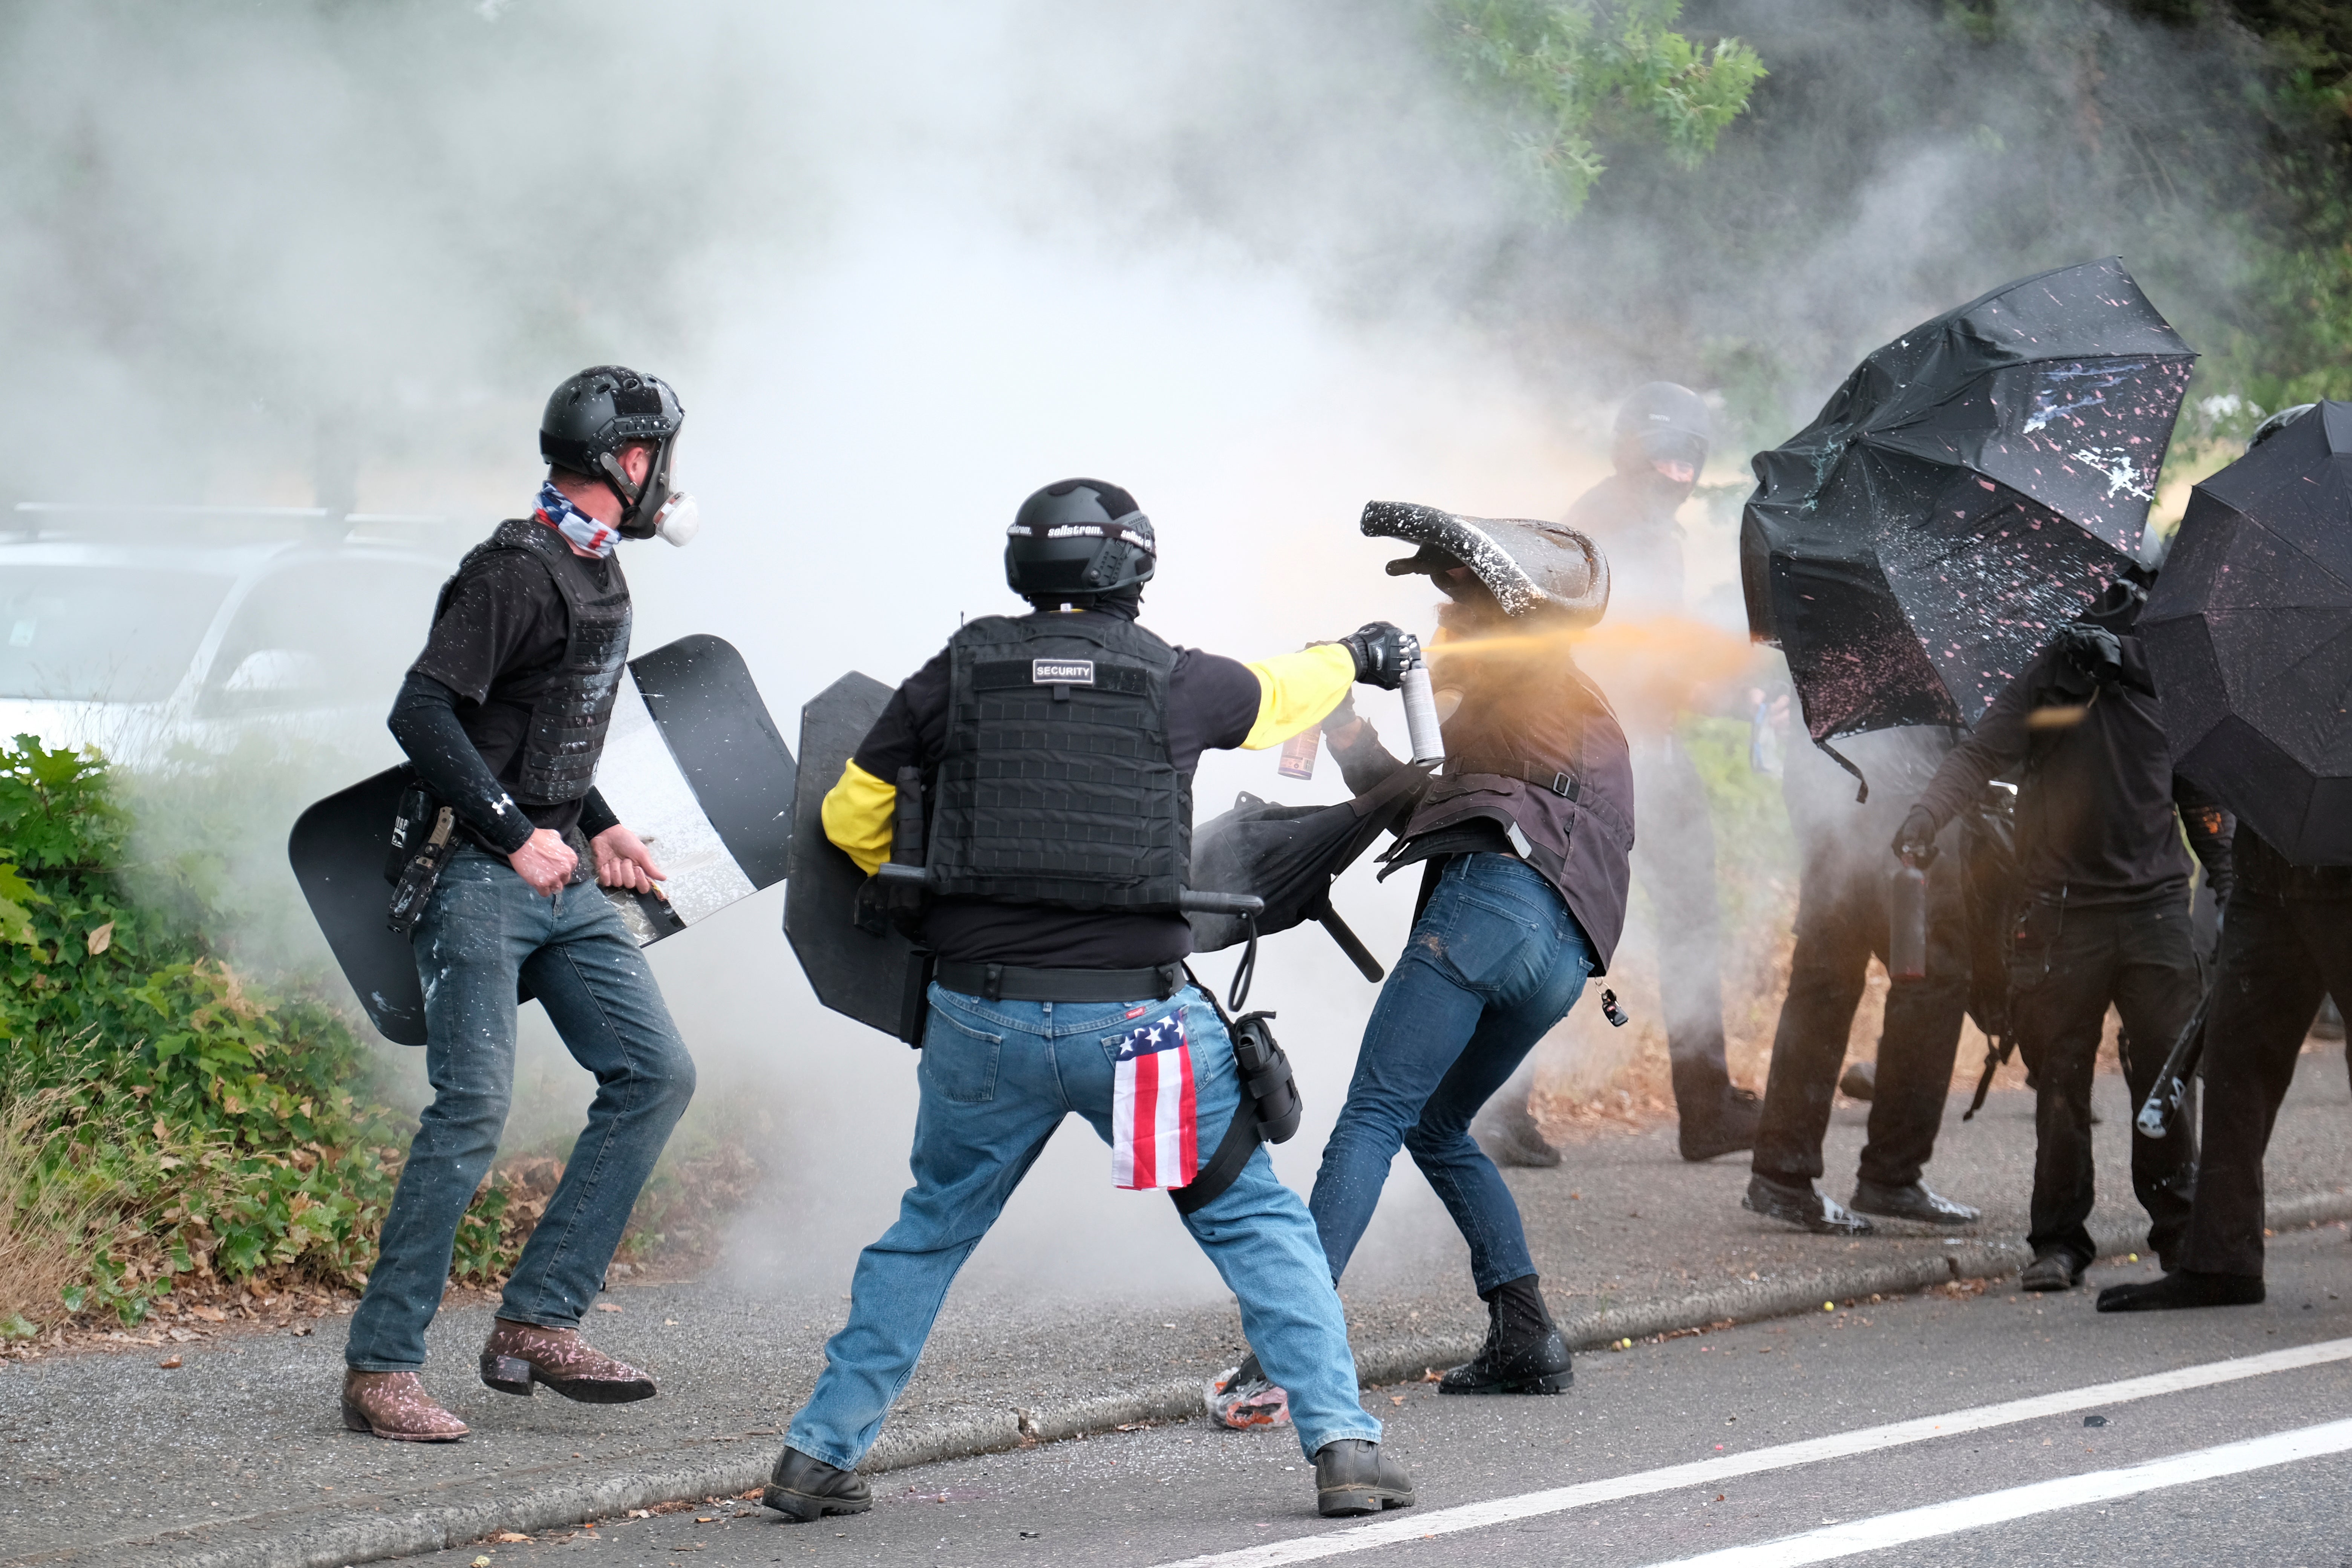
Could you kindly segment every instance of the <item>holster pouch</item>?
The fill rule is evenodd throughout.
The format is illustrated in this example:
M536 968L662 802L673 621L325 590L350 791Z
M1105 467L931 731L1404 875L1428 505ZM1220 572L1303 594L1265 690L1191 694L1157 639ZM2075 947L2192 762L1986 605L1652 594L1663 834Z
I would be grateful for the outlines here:
M438 803L420 785L412 784L403 796L396 813L387 872L394 885L387 916L388 930L404 938L411 936L456 846L456 821L453 808ZM419 832L430 811L430 831Z
M1227 1018L1213 994L1203 988L1231 1038L1242 1092L1234 1115L1213 1153L1187 1186L1171 1190L1171 1196L1181 1215L1190 1215L1222 1195L1238 1176L1260 1142L1279 1143L1294 1136L1304 1110L1291 1066L1270 1029L1271 1012L1251 1012L1236 1021Z

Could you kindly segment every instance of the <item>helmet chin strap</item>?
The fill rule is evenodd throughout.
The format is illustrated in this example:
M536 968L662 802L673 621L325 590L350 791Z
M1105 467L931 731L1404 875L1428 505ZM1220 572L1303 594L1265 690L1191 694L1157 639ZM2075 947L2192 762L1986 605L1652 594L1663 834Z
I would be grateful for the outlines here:
M599 458L599 476L623 505L621 524L625 526L634 521L637 507L644 492L642 487L633 487L628 480L625 471L614 454L606 453Z
M640 539L654 537L653 526L637 527L640 517L656 518L670 494L668 479L675 436L658 442L653 452L645 483L633 487L615 454L604 453L599 459L599 476L622 503L623 510L617 527L625 538Z

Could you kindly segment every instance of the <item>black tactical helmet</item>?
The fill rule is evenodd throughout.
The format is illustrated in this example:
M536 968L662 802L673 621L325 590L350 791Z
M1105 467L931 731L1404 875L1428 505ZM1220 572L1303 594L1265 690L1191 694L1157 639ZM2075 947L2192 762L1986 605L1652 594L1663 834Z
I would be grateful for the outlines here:
M684 411L673 390L658 378L611 365L588 368L568 379L551 395L544 411L540 442L543 458L551 466L604 482L624 504L619 533L633 540L653 537L659 512L669 497L672 460ZM625 445L639 441L654 443L653 461L643 487L632 487L615 455Z
M1654 382L1636 388L1622 404L1615 420L1614 462L1620 472L1639 472L1660 461L1688 462L1695 470L1703 467L1707 449L1710 423L1706 403L1692 390L1671 382Z
M1093 596L1143 584L1152 577L1156 563L1156 541L1150 522L1124 489L1093 479L1069 479L1037 490L1024 502L1007 533L1005 564L1007 584L1015 594L1034 600L1059 595Z

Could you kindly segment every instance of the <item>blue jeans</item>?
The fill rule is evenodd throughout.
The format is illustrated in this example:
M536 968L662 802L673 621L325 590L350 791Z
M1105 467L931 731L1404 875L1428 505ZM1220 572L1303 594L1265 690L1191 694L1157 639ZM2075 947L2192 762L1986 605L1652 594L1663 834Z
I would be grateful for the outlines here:
M1326 1146L1309 1205L1336 1281L1370 1222L1394 1155L1401 1146L1409 1151L1470 1246L1475 1287L1481 1293L1535 1272L1515 1202L1495 1166L1469 1135L1471 1120L1538 1042L1572 1007L1595 963L1587 939L1559 895L1535 868L1508 855L1480 853L1449 862L1372 1010L1345 1104Z
M1108 1142L1112 1131L1113 1051L1135 1023L1181 1007L1194 1067L1198 1157L1206 1165L1241 1098L1230 1040L1212 1005L1192 986L1165 1003L1085 1004L984 1000L934 985L919 1070L920 1099L910 1163L915 1184L904 1195L898 1222L859 1257L848 1323L826 1343L826 1367L787 1436L791 1447L840 1468L853 1468L875 1441L886 1414L910 1377L951 1280L1066 1115L1076 1111ZM1286 1389L1298 1439L1308 1457L1335 1438L1380 1439L1381 1426L1362 1409L1342 1310L1305 1205L1277 1180L1261 1146L1229 1189L1184 1221L1239 1301L1244 1329L1268 1374ZM1167 1201L1139 1191L1138 1204Z
M575 1326L598 1290L637 1196L694 1089L695 1070L643 955L610 902L593 882L566 887L551 899L535 894L503 859L469 847L451 858L413 937L425 1003L427 1069L436 1098L424 1112L380 1239L380 1254L351 1326L345 1361L360 1372L416 1371L425 1363L425 1334L447 1282L457 1229L496 1152L511 1101L519 978L526 979L572 1054L598 1081L588 1120L557 1188L503 1292L499 1318L552 1327Z

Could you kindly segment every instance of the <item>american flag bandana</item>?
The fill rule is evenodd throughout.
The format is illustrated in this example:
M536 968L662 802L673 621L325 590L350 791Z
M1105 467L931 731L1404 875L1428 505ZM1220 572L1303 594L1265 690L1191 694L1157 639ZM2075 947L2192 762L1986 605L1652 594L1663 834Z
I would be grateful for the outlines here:
M1119 1043L1115 1060L1112 1158L1115 1185L1129 1190L1178 1188L1192 1183L1198 1171L1195 1089L1181 1009L1136 1026Z
M535 520L556 530L571 543L598 558L609 557L616 546L618 536L616 531L583 512L568 500L551 480L542 483L534 512Z

